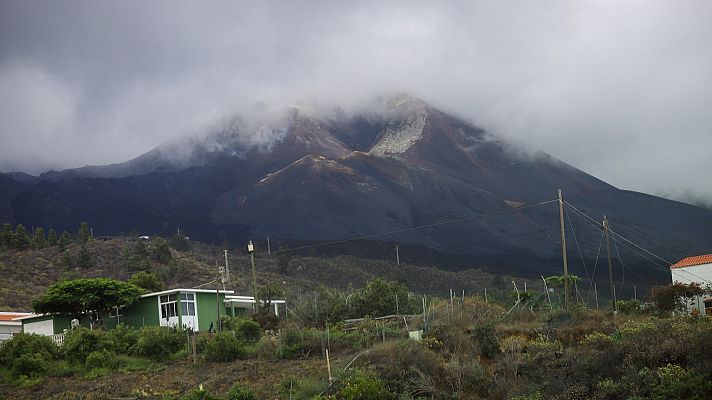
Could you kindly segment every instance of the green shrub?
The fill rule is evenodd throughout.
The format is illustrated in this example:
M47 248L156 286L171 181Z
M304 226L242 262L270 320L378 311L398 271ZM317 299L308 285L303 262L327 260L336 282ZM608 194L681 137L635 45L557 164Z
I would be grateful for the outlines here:
M321 350L321 334L318 330L311 328L305 329L300 331L296 329L291 328L283 331L281 337L281 345L279 351L279 357L286 359L292 359L301 356L307 357L313 353Z
M642 311L640 302L636 300L617 300L616 303L617 308L621 313L631 315L640 314Z
M25 353L12 361L11 368L13 373L18 376L31 376L29 377L40 375L48 370L50 361L40 353Z
M479 346L479 354L486 358L492 359L500 353L500 347L499 340L496 334L495 326L492 324L484 324L480 325L476 325L472 330L473 338Z
M258 322L245 318L224 316L226 317L221 317L222 326L223 330L227 330L235 332L240 339L246 341L255 342L259 341L263 330L261 326Z
M106 340L111 343L111 348L118 354L130 354L131 350L137 342L139 337L139 332L137 329L121 324L105 333Z
M412 393L417 392L421 396L428 398L438 398L452 392L452 380L445 367L444 359L421 343L409 340L394 342L387 342L374 346L370 352L362 355L359 359L360 365L367 365L378 373L388 390L392 393Z
M102 330L90 330L83 327L79 327L69 331L65 336L62 350L63 350L66 359L72 363L79 364L84 364L89 354L95 351L104 350L111 350L112 346L111 342L107 341Z
M86 358L85 365L88 369L105 368L110 368L114 369L118 366L117 355L112 351L104 349L91 352Z
M11 339L4 342L0 349L0 363L6 365L10 365L12 361L20 357L25 354L32 354L39 355L48 360L57 358L60 352L58 347L49 337L41 335L33 334L19 333L14 335Z
M230 331L220 332L216 334L208 336L201 336L198 345L198 349L203 355L206 360L220 362L231 361L246 356L246 351L243 342L238 339L234 333Z
M226 400L257 400L257 397L251 389L242 387L238 384L234 384L228 392L226 396Z
M133 347L132 351L134 355L146 357L158 361L165 360L186 347L188 342L186 334L182 331L175 328L171 328L152 326L142 328L139 332L138 339Z
M309 400L313 399L321 393L325 389L327 385L326 381L322 381L300 376L290 376L281 382L280 387L280 391L286 398L290 398L294 400Z
M392 399L396 397L387 390L383 382L379 379L377 375L370 371L364 369L356 368L345 372L335 383L335 389L338 399L351 400L373 400Z

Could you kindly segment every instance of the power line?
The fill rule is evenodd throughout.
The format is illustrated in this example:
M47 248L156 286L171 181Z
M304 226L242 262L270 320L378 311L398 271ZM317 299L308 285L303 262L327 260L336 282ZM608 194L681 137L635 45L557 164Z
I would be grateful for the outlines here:
M618 237L631 245L660 260L664 262L667 266L667 268L661 266L653 261L652 264L664 271L669 273L669 267L673 265L672 263L655 254L639 245L635 243L613 230L609 228L609 232L613 233L613 235ZM565 201L565 203L571 207L583 216L592 221L594 225L599 226L599 223L582 211L577 208L571 204ZM689 271L683 271L686 273L696 277L704 282L710 283L712 284L710 280L704 278ZM621 244L634 251L640 255L640 253L634 250L628 246L623 243ZM614 242L615 244L615 237Z
M509 209L466 218L460 218L428 224L406 228L383 232L366 235L345 239L321 243L310 245L306 245L288 249L283 249L275 251L274 253L291 252L310 248L326 246L373 238L377 237L429 228L473 220L514 211L517 211L551 203L557 201L556 199L554 199L518 207L514 207Z

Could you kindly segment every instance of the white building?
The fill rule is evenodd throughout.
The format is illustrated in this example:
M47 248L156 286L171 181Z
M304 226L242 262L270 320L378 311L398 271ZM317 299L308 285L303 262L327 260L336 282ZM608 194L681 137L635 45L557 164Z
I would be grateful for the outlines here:
M694 283L698 284L703 288L712 287L712 254L688 257L671 266L672 281L687 284ZM706 308L712 313L712 296L708 295L704 295L695 297L688 305L688 311L692 312L695 308L701 315L705 315Z
M22 332L22 322L17 319L31 315L30 313L12 312L0 312L0 341L9 339L13 336L11 335Z

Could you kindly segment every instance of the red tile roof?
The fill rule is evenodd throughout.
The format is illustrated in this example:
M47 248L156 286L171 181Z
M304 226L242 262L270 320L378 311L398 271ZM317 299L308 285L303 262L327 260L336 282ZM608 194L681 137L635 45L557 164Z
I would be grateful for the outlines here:
M14 319L15 318L23 317L29 315L26 313L19 313L15 314L7 313L0 313L0 321L10 321Z
M688 257L682 260L671 266L671 268L679 268L699 265L706 264L712 264L712 254L708 254L706 255L702 255L698 256Z

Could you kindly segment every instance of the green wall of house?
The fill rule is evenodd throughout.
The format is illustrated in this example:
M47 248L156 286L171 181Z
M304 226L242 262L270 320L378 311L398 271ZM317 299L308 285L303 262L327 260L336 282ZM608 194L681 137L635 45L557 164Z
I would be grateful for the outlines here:
M65 329L69 330L71 326L71 317L67 316L55 315L53 319L53 325L54 333L57 334L62 333ZM84 321L84 318L80 318L80 325L87 326L89 325L88 321Z
M137 328L144 326L160 326L160 321L158 301L158 296L142 297L135 303L123 309L121 313L120 323Z
M214 329L217 329L217 301L215 293L196 293L197 311L199 332L207 332L209 329L210 323L213 322ZM224 301L225 296L222 292L220 295L220 315L226 315L226 311Z

